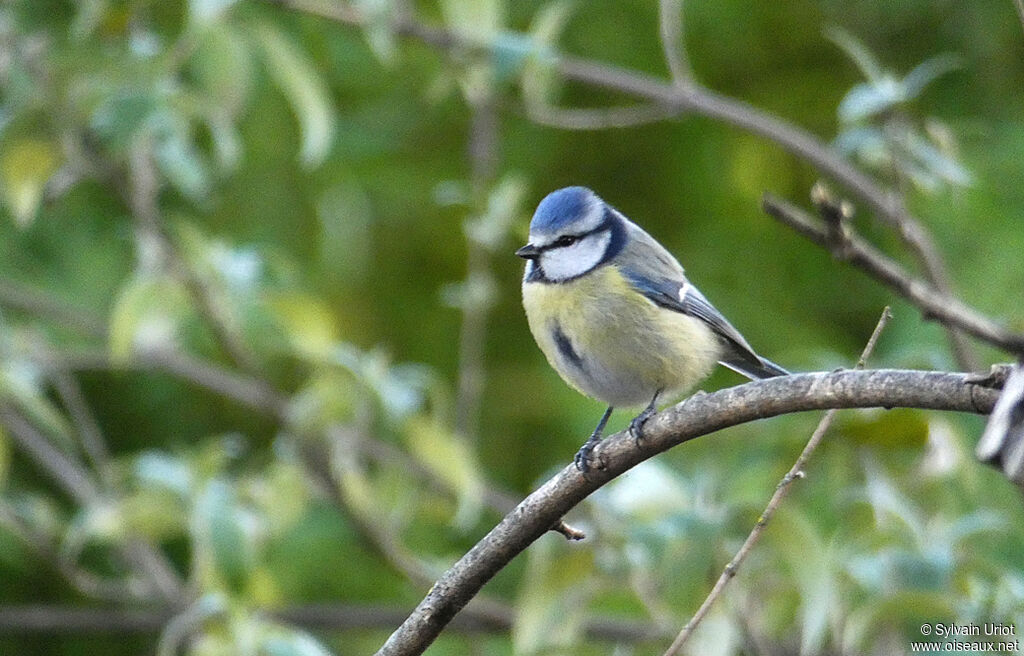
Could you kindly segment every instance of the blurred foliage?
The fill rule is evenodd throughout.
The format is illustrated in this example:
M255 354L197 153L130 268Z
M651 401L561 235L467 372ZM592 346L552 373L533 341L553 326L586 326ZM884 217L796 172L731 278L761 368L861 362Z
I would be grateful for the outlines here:
M409 610L437 576L496 522L506 505L567 462L602 410L561 383L531 341L517 297L521 263L514 257L537 199L565 183L586 184L651 231L762 353L796 371L850 365L870 332L889 293L759 215L763 190L803 200L817 174L772 144L697 116L619 130L560 131L530 121L540 108L599 107L622 101L612 93L562 82L548 64L557 50L664 75L654 2L358 1L334 4L366 18L358 29L259 0L12 0L0 5L0 570L0 603L122 607L166 603L159 571L139 564L138 545L149 545L184 583L176 616L157 635L0 637L0 652L17 654L144 653L311 655L370 652L395 628L388 622L314 634L260 612L314 602ZM700 82L806 127L898 191L933 233L964 299L1021 330L1024 314L1014 291L1024 286L1020 151L1024 148L1022 34L1011 3L729 2L686 3L686 49ZM971 458L981 419L911 411L846 412L718 607L699 629L689 653L903 653L923 622L1024 622L1024 510L1009 484ZM631 619L667 636L661 642L619 643L616 654L657 654L705 597L813 427L814 417L792 416L732 429L674 450L605 487L569 518L589 534L581 545L546 535L483 591L511 607L512 630L491 636L446 632L431 654L609 653L608 642L584 637L594 622ZM949 369L954 365L942 331L899 301L872 365ZM391 33L394 15L420 16L485 48L447 53ZM457 432L459 375L481 375L478 435ZM898 237L863 214L856 227L903 259ZM486 327L475 352L463 323ZM723 370L705 388L740 382Z

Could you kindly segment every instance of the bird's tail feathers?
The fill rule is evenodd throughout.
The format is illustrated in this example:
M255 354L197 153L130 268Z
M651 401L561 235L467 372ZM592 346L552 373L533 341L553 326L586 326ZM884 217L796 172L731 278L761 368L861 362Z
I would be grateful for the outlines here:
M741 357L735 356L719 361L722 365L753 380L788 375L790 372L776 364L762 357L750 354L754 356Z

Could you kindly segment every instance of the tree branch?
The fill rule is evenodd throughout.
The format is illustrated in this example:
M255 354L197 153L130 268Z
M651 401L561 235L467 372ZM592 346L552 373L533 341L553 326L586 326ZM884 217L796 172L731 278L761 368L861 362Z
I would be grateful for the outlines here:
M580 130L597 130L632 127L665 120L675 116L678 112L657 104L620 107L594 108L564 108L547 105L527 106L527 116L538 124L561 129Z
M875 407L908 407L978 413L990 413L999 392L967 382L966 374L899 370L843 371L827 373L808 373L761 380L707 394L697 394L653 417L645 426L645 438L638 446L625 431L601 441L593 454L602 467L584 476L571 463L523 501L442 576L412 613L378 652L378 656L395 656L421 653L488 580L592 492L642 461L679 444L737 424L787 413L834 408Z
M896 262L850 231L849 225L823 225L801 209L767 192L762 201L764 211L816 244L830 251L834 257L858 267L920 309L927 318L933 318L948 326L952 326L1006 351L1018 355L1024 354L1024 336L1007 330L955 298L940 292L931 285L911 275Z
M683 29L682 8L683 0L659 0L659 21L660 35L665 58L674 84L683 87L687 87L694 84L692 73L683 43Z
M259 365L243 341L233 316L222 307L206 280L188 262L164 224L159 204L160 182L153 156L153 146L149 139L143 139L132 146L130 167L123 183L125 197L136 222L137 251L141 267L168 267L181 281L219 346L238 368L252 375L260 373Z
M69 305L29 286L6 279L0 278L0 302L33 315L51 319L59 325L64 325L88 335L98 337L106 335L106 324L102 318L87 311Z
M0 425L6 427L8 433L17 444L69 497L82 506L88 506L101 498L101 491L97 483L86 469L74 459L53 445L47 437L28 421L14 408L4 403L0 403Z

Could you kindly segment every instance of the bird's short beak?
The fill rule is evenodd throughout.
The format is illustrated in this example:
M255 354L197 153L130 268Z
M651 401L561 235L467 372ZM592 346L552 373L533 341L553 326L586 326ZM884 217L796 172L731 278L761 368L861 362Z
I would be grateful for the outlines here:
M525 259L534 259L538 257L540 253L540 250L532 244L527 244L515 251L515 255Z

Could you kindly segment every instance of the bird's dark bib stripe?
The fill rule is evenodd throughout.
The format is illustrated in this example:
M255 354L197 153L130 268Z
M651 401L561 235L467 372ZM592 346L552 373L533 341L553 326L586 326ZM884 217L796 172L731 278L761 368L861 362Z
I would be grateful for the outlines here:
M579 354L575 350L571 342L562 330L559 324L556 322L552 328L552 336L559 351L565 359L578 369L582 369L582 360Z

